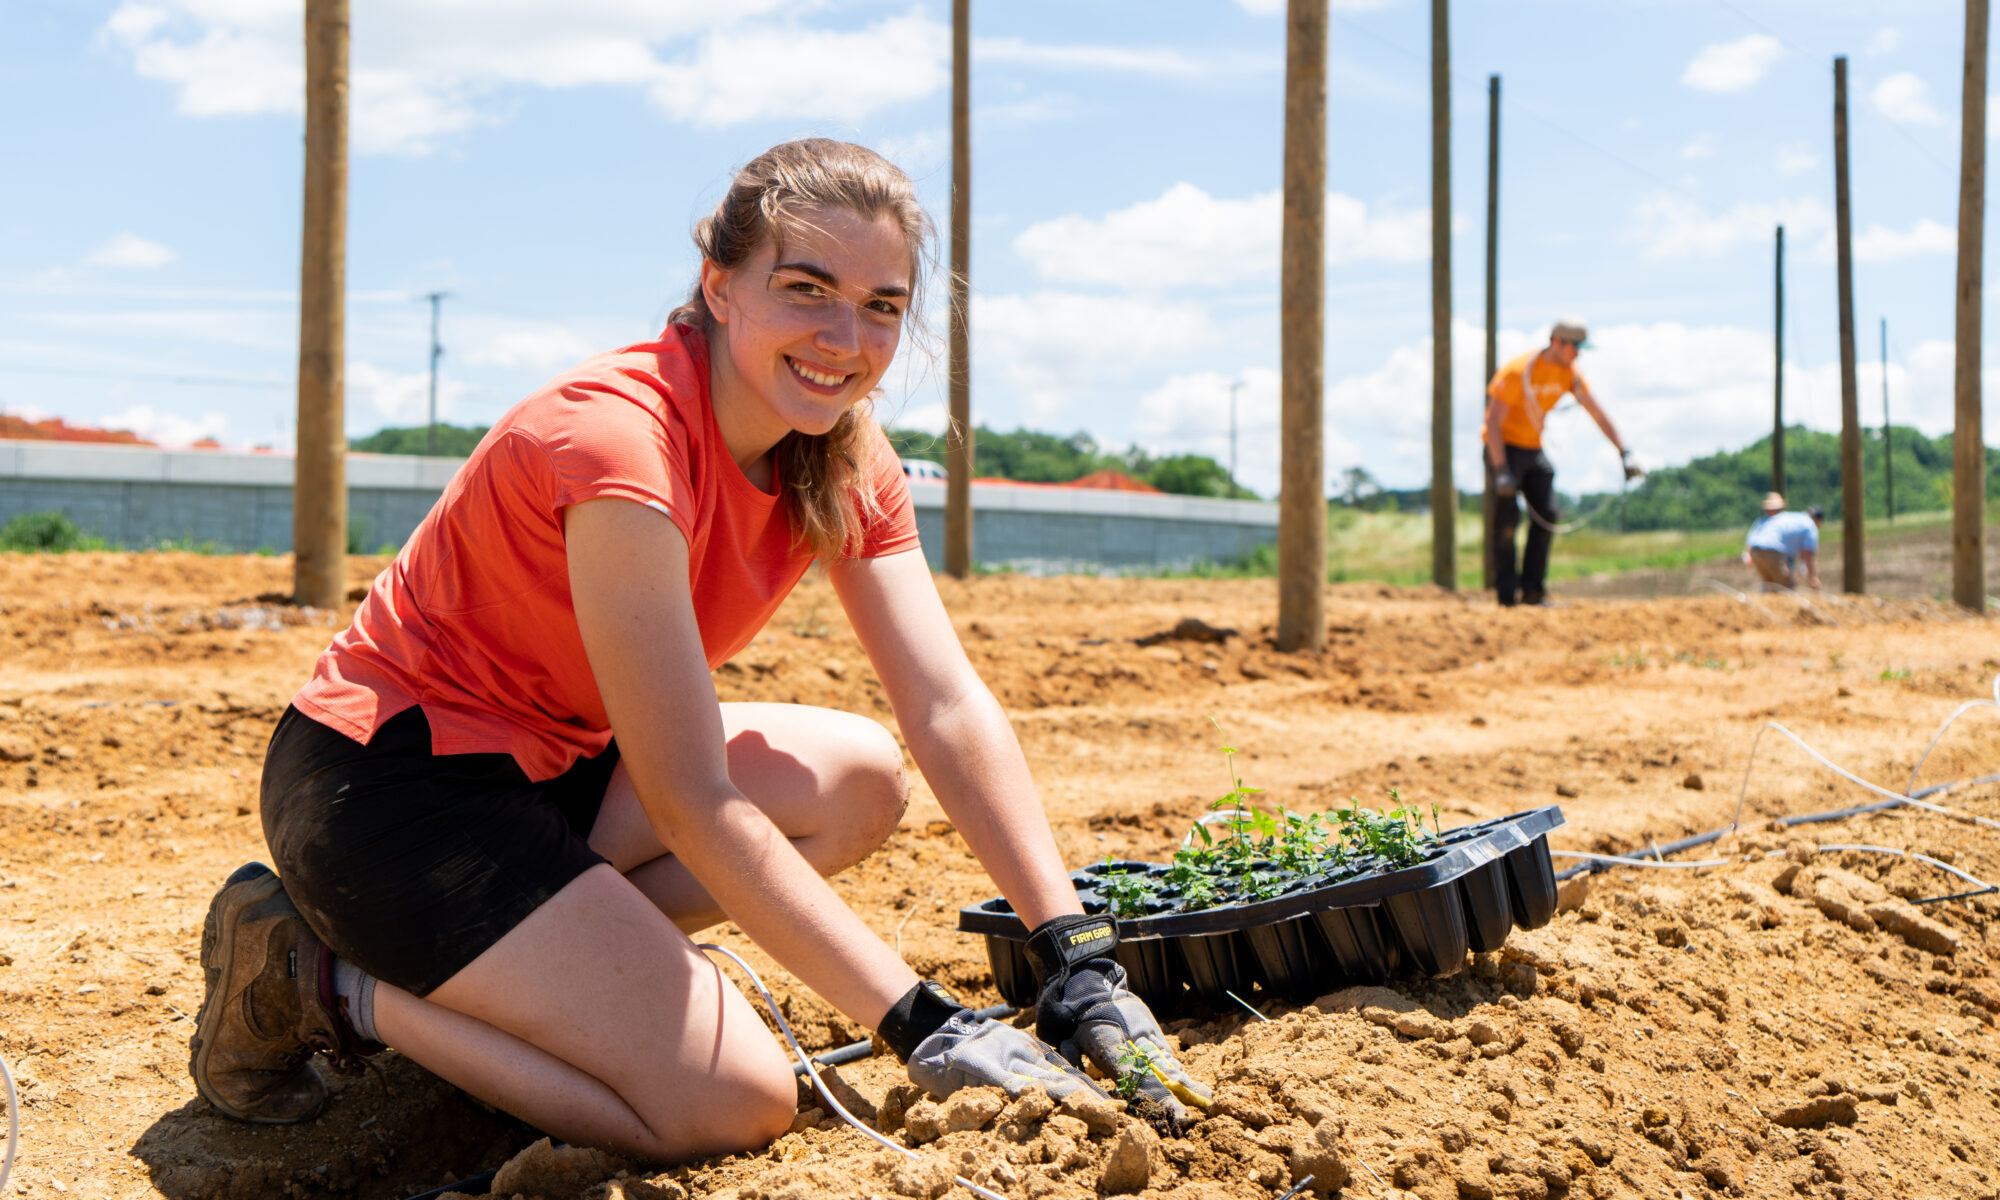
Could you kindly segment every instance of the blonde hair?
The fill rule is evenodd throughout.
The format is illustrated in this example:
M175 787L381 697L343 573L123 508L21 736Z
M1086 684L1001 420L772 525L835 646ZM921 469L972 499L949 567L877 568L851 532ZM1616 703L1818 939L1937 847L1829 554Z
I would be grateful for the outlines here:
M932 257L933 225L917 200L912 182L901 170L869 148L829 139L810 137L774 146L739 169L714 212L697 223L692 236L703 257L726 271L743 263L765 240L778 241L785 226L805 225L807 208L844 209L871 220L887 214L897 223L909 248L911 288L906 318L921 328L921 285ZM872 396L851 407L826 434L789 433L774 447L774 460L796 536L825 560L858 550L866 522L881 515L873 490L865 486L876 424ZM671 313L670 323L694 324L711 334L716 326L698 277L688 300Z

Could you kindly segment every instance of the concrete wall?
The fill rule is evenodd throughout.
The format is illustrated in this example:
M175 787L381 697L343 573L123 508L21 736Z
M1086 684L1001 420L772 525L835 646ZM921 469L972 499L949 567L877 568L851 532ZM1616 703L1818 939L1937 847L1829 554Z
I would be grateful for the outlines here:
M116 546L141 549L167 541L214 545L225 550L287 552L291 547L293 459L285 456L0 440L0 525L23 513L58 511ZM1277 512L1273 504L1095 490L977 485L973 489L975 562L1035 573L1184 568L1199 562L1231 563L1276 540ZM351 542L363 551L399 544L409 536L444 489L460 461L396 456L350 455L347 466ZM934 569L942 567L944 484L914 479L910 484L925 554Z

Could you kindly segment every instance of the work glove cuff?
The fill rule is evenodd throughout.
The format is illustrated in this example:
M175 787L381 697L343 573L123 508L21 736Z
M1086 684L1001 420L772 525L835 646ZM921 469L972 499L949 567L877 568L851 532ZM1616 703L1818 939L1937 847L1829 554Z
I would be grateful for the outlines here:
M1051 918L1035 928L1026 942L1026 954L1039 985L1046 988L1052 979L1065 979L1077 964L1096 958L1112 958L1118 941L1115 922L1110 917L1075 914Z
M890 1008L878 1025L877 1033L901 1062L907 1064L919 1046L953 1018L969 1009L935 981L923 980L906 993Z

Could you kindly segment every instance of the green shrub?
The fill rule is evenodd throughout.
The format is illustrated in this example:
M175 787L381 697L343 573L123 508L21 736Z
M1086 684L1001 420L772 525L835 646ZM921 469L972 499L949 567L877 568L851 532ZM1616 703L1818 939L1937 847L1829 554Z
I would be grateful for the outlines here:
M60 512L39 512L19 515L0 527L0 550L55 553L107 549L107 543L100 537L83 531L66 515Z

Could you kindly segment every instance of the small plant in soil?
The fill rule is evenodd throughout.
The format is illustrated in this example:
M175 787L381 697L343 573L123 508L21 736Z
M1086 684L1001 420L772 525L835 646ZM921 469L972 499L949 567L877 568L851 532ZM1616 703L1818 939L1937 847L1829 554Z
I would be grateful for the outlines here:
M1099 888L1106 899L1111 915L1115 917L1136 917L1145 915L1159 888L1158 884L1147 876L1130 874L1107 854Z
M1117 1075L1113 1088L1119 1097L1131 1102L1139 1096L1139 1090L1146 1078L1153 1074L1155 1065L1154 1060L1150 1052L1138 1042L1128 1041L1120 1051L1116 1059Z

